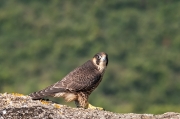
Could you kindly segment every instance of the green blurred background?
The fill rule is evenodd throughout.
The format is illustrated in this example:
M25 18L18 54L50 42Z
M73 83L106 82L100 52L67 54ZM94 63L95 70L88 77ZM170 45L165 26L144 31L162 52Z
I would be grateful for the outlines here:
M18 93L27 94L44 88L63 78L66 74L92 57L98 52L103 51L108 53L109 57L109 65L106 71L102 82L98 88L91 95L89 101L94 105L104 107L106 110L121 113L163 113L169 111L180 112L180 12L180 0L14 0L0 0L0 93L6 92L10 93L14 92ZM75 107L74 103L66 103L61 99L55 99L57 102Z

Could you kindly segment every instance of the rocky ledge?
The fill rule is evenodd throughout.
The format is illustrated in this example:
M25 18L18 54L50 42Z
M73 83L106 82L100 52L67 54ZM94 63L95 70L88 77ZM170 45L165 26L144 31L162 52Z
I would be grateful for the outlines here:
M3 93L5 94L0 94L0 119L49 119L180 119L180 113L170 112L165 113L160 115L146 114L136 114L132 113L124 114L115 113L107 111L93 110L89 109L73 108L58 104L50 101L36 100L32 100L29 96L25 96L20 94L11 94Z

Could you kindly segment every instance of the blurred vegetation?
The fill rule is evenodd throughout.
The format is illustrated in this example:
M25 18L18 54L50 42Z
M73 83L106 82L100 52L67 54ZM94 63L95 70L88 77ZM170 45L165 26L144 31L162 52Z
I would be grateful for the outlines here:
M9 92L7 93L16 92L26 94L42 89L51 84L63 78L66 74L92 57L96 53L102 51L107 52L109 56L109 65L107 69L102 82L98 88L94 91L90 97L90 102L94 105L104 107L106 110L123 113L161 113L169 111L179 111L180 107L180 42L180 14L178 13L180 9L180 0L163 0L159 1L155 0L93 0L89 1L75 0L18 0L14 1L6 0L1 0L0 9L0 93ZM62 99L55 99L61 103Z

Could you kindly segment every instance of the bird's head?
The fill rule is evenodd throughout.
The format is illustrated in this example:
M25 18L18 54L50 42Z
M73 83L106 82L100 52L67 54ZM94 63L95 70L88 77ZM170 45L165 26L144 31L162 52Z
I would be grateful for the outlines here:
M98 67L99 71L102 71L102 73L107 66L108 64L108 55L106 53L102 52L95 54L92 60L94 64Z

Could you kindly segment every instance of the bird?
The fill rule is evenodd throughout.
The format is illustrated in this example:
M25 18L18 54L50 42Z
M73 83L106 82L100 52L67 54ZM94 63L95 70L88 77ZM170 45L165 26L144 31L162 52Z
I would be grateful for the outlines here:
M96 107L90 104L88 101L89 96L99 84L102 80L103 76L108 64L108 57L107 53L103 52L100 52L96 54L95 53L94 57L89 60L80 66L76 68L73 70L63 78L57 82L47 87L46 88L36 92L34 92L28 95L34 100L38 100L43 99L43 98L48 96L57 97L61 97L65 99L65 101L69 102L74 101L77 108L92 109L97 109L102 110L104 109L100 107Z

